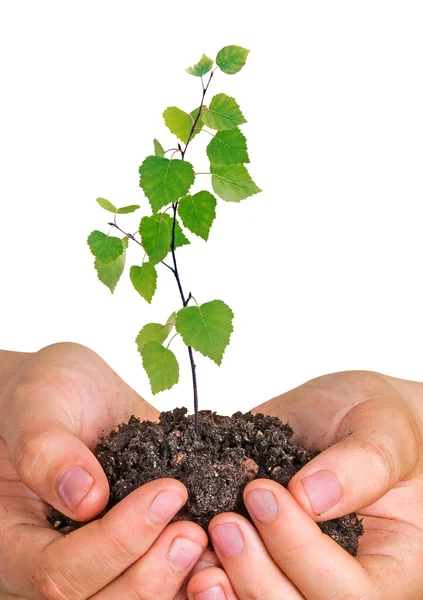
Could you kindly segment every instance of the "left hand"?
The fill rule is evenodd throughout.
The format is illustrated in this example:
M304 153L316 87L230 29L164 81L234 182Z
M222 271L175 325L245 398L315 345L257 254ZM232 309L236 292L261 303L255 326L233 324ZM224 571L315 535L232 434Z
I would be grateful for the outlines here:
M236 513L220 514L211 521L209 529L214 548L224 568L208 568L193 576L188 587L188 600L423 600L423 410L423 385L392 378L377 373L353 371L333 374L313 380L263 405L254 411L272 414L291 424L295 432L293 441L302 441L304 446L324 450L292 478L287 489L268 479L256 479L245 488L244 501L256 527ZM328 536L322 533L316 522L335 518L355 511L362 518L365 532L359 540L358 556L354 558ZM317 482L322 487L313 490L314 506L321 510L315 513L303 485L305 477L318 472ZM338 477L338 486L328 484L328 473ZM319 481L323 471L326 479Z

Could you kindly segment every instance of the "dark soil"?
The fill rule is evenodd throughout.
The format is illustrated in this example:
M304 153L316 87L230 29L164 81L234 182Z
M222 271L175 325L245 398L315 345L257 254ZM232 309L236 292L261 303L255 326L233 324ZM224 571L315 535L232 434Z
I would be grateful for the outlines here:
M292 442L293 429L275 417L237 412L232 417L220 416L210 411L200 411L199 418L200 428L198 437L194 431L193 417L187 415L187 410L183 408L161 414L159 423L140 420L132 416L128 423L122 424L106 438L102 438L94 451L107 476L110 486L110 499L103 515L127 495L143 484L160 477L172 477L184 483L188 490L189 500L173 520L193 520L206 530L211 519L220 512L238 512L251 521L243 503L242 494L247 483L256 478L270 478L286 487L294 474L319 453L316 449L310 451ZM357 554L358 538L363 532L363 527L355 512L343 517L319 523L319 527L353 556ZM86 524L73 521L53 508L48 519L61 533L68 533Z

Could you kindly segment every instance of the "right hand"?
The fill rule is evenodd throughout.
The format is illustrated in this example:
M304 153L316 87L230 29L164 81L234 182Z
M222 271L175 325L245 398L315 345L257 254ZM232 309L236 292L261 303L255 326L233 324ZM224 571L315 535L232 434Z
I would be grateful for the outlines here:
M104 516L65 536L54 530L47 521L48 503L73 519L84 522L93 519L107 506L109 488L105 473L89 448L94 448L100 436L105 436L133 414L142 419L157 420L158 412L125 383L97 354L82 346L64 343L47 347L34 354L15 355L3 353L2 361L6 366L0 374L0 504L0 600L87 600L122 600L138 598L145 600L173 600L207 545L207 535L197 524L182 521L168 524L188 498L186 488L175 479L163 479L150 482L130 494Z

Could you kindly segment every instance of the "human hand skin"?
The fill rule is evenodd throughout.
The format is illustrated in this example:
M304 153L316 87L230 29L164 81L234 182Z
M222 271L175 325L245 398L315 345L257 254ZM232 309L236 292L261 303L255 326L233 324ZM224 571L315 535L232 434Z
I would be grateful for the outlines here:
M168 524L187 498L186 488L175 479L163 479L150 482L130 494L104 516L65 536L54 530L46 520L49 503L71 518L82 521L94 519L107 504L109 489L105 474L91 451L100 436L105 436L133 414L143 419L156 420L159 413L128 386L97 354L82 346L64 343L47 347L36 353L16 353L0 351L0 600L117 600L140 598L144 600L182 600L187 594L180 589L189 573L200 557L207 557L207 535L198 525L184 521ZM68 478L70 470L76 477L72 486Z
M423 600L423 384L365 371L351 371L332 374L314 379L257 407L254 411L277 416L284 422L289 422L295 433L293 439L307 447L324 450L294 476L286 489L271 480L256 479L246 487L243 498L256 527L239 515L232 513L220 514L210 522L209 533L223 568L208 568L192 576L187 589L190 600ZM364 535L360 537L357 558L352 557L319 529L316 523L344 515L354 511L363 519Z

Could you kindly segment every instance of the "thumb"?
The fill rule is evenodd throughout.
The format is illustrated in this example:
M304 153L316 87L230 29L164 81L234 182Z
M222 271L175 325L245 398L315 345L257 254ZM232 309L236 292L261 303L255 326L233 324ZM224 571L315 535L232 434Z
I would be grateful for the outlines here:
M109 495L109 485L103 469L89 448L94 447L101 435L106 435L132 414L146 418L155 418L155 410L132 390L98 355L87 348L76 344L60 343L42 349L29 357L10 379L0 399L0 437L4 440L12 463L20 478L29 489L69 517L79 521L91 520L105 508Z
M100 513L107 503L109 495L109 485L102 467L88 447L63 424L57 421L47 420L23 429L16 437L5 436L11 460L22 482L32 491L67 516L78 521L90 520Z
M374 503L399 482L411 476L417 464L419 442L412 416L407 405L396 397L391 399L379 397L367 400L353 407L343 419L335 436L336 443L322 452L303 467L291 480L288 486L290 492L309 515L317 521L324 521L358 511Z

